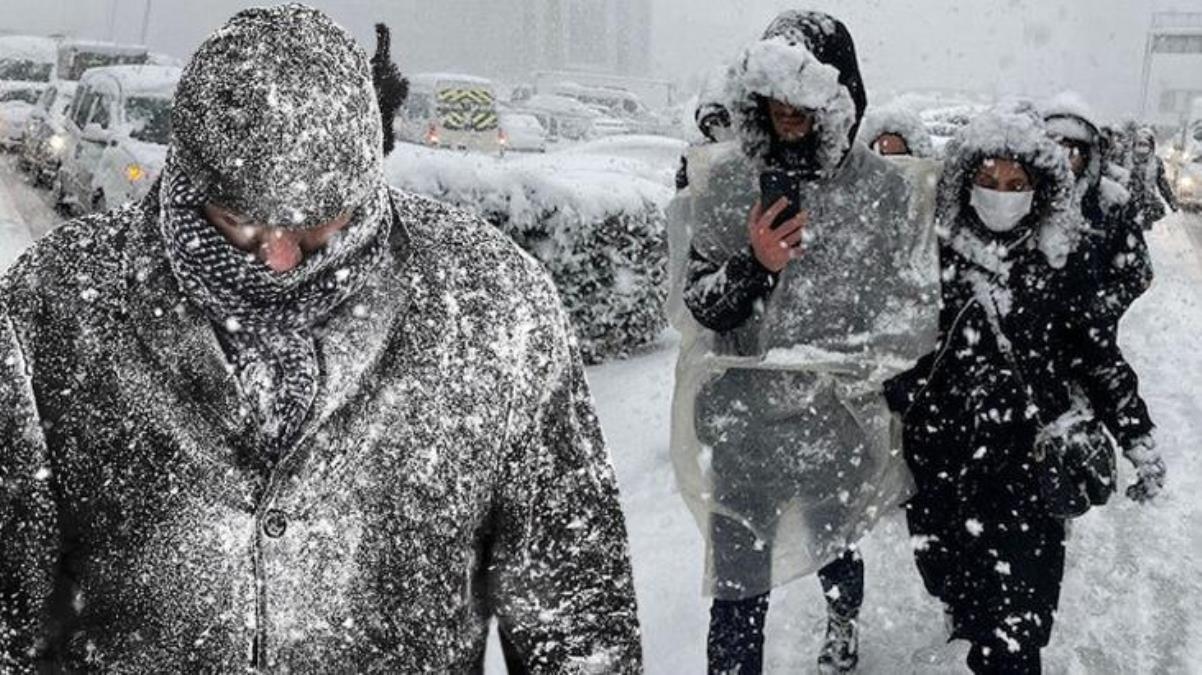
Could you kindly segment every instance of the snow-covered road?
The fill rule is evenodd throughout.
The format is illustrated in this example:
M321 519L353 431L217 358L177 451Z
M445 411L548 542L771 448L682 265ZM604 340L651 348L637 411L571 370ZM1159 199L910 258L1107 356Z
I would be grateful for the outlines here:
M1160 224L1150 239L1159 278L1151 291L1137 303L1122 326L1122 344L1144 381L1144 391L1159 426L1158 438L1170 467L1169 491L1152 506L1140 508L1121 498L1075 522L1058 625L1046 661L1049 674L1202 673L1202 562L1202 286L1202 218L1179 216ZM675 344L669 336L657 348L635 358L590 369L589 375L618 471L632 542L648 673L670 675L704 672L704 643L709 604L700 596L702 543L694 522L674 489L668 453L668 418ZM864 542L868 588L863 624L862 672L893 675L908 673L961 673L964 647L943 645L941 612L923 591L913 564L903 520L895 513ZM769 673L811 673L823 622L823 604L814 579L805 579L777 591L769 618ZM11 157L0 157L0 269L32 238L45 233L56 221L43 196L33 191L13 170ZM1123 480L1130 480L1130 469L1123 465ZM502 672L493 658L489 672Z

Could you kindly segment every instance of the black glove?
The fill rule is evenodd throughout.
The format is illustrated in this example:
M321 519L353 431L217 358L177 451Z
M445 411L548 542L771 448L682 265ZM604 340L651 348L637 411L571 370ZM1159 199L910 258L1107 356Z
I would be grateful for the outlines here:
M401 74L390 58L390 31L384 23L376 23L377 43L376 51L371 60L373 82L381 114L384 136L384 154L389 155L395 146L393 122L400 107L404 104L408 94L408 81Z
M1126 493L1129 498L1140 503L1146 503L1156 497L1162 490L1166 481L1167 468L1159 452L1156 448L1154 440L1149 436L1145 436L1134 441L1128 448L1124 449L1124 454L1137 470L1138 480L1128 487Z

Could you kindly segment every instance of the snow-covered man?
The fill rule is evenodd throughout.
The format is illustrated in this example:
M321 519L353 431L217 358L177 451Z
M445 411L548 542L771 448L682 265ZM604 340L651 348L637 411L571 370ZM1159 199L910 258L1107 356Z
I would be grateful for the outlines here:
M690 160L690 182L673 211L692 232L688 263L675 268L684 311L671 310L683 336L673 414L673 453L679 484L709 543L708 590L714 595L708 645L710 672L761 673L765 619L770 589L817 570L828 600L828 631L818 664L824 672L848 672L858 661L858 618L863 590L863 563L853 546L869 527L909 492L909 478L891 437L891 419L882 395L883 381L906 368L934 346L937 315L938 272L932 227L911 217L910 187L899 170L854 140L867 101L852 40L844 24L824 14L789 11L776 18L760 41L745 49L727 73L727 103L738 142L698 148ZM784 184L778 200L760 191L775 181ZM778 218L789 206L798 209L790 218Z
M1156 154L1156 136L1152 127L1142 126L1135 130L1131 153L1131 179L1128 186L1132 193L1140 221L1144 229L1151 229L1154 224L1166 216L1166 205L1174 212L1179 210L1177 199L1167 176L1163 160Z
M1090 106L1078 95L1067 91L1044 104L1042 110L1049 135L1067 151L1075 181L1073 208L1082 216L1084 236L1069 261L1070 271L1081 281L1074 285L1082 290L1079 298L1065 300L1082 317L1090 320L1092 336L1100 357L1090 362L1098 371L1099 379L1085 379L1105 387L1106 391L1091 395L1097 414L1138 471L1141 480L1128 488L1129 497L1144 502L1158 494L1164 484L1166 468L1152 436L1154 425L1139 391L1139 378L1122 354L1117 341L1120 318L1150 286L1153 278L1152 261L1130 192L1105 175L1102 134Z
M507 662L521 673L624 673L641 671L640 644L626 537L615 481L567 321L548 276L501 234L469 214L386 187L381 160L382 133L368 57L347 32L316 10L292 5L243 11L200 45L179 82L173 113L174 136L160 182L144 202L61 226L22 257L0 288L0 672L480 672L490 620L497 619Z

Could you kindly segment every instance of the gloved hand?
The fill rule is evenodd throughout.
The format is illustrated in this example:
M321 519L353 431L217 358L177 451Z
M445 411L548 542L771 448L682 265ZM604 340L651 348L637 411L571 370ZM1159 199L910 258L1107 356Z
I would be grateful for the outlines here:
M1127 496L1136 502L1145 503L1151 500L1159 494L1164 487L1167 471L1166 466L1159 452L1156 448L1154 440L1149 436L1144 436L1132 442L1129 447L1124 449L1124 454L1137 470L1138 480L1127 488Z

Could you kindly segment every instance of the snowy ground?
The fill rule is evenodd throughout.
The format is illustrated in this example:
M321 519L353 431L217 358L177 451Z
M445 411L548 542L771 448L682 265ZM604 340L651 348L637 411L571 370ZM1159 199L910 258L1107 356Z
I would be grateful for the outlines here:
M1158 438L1170 467L1170 491L1152 506L1140 508L1121 498L1075 523L1060 615L1046 663L1048 674L1202 673L1202 496L1202 285L1202 217L1175 217L1159 226L1150 239L1159 277L1153 289L1137 303L1123 325L1123 346L1144 381L1144 391L1160 429ZM619 476L632 543L648 674L704 673L704 643L709 604L700 595L702 543L695 524L675 491L668 453L668 416L676 345L670 334L654 349L632 359L591 369L589 375ZM901 514L889 518L863 543L868 585L863 624L862 669L863 673L962 673L965 647L943 645L941 611L924 593L913 564ZM823 604L814 579L804 579L777 591L769 617L768 670L772 673L811 673L823 622ZM11 157L0 157L0 269L32 238L43 234L55 221L43 195L33 192L13 170ZM493 652L489 672L503 673Z

